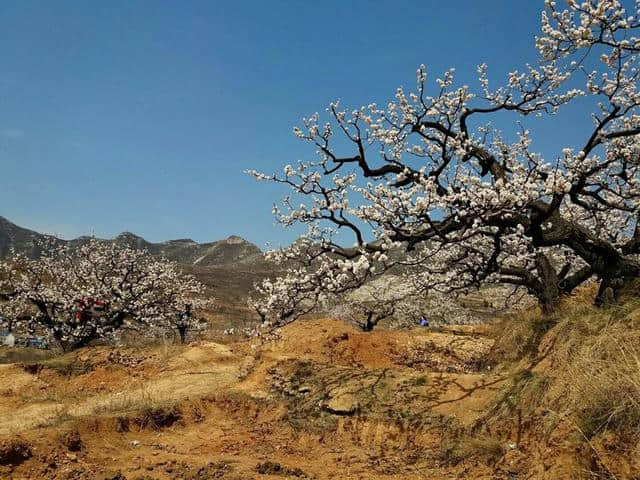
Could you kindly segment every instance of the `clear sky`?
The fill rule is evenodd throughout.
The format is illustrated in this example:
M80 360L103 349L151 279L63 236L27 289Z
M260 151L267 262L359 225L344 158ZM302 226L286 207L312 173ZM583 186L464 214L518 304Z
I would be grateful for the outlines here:
M412 2L327 0L323 2L285 1L159 1L125 0L93 1L5 0L0 3L0 214L23 226L68 237L94 232L106 238L128 229L152 241L189 237L202 242L239 234L263 248L266 242L287 243L296 235L273 224L270 206L286 192L280 187L256 182L242 172L250 167L269 172L313 155L313 150L299 143L290 132L301 117L323 109L336 98L352 107L376 101L380 104L391 98L398 84L413 88L418 64L425 63L432 78L453 65L464 82L474 85L476 64L487 62L493 79L536 59L532 38L538 31L542 0L427 0ZM558 141L560 133L547 128L549 146Z

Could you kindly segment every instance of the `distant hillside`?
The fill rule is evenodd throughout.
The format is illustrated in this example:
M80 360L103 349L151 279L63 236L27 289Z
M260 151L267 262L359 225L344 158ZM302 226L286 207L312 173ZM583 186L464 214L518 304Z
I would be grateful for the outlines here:
M105 240L127 245L134 248L145 249L155 256L161 256L185 265L201 267L236 265L240 264L250 267L267 267L262 251L255 245L238 236L231 236L227 239L206 243L198 243L190 239L171 240L160 243L152 243L130 232L125 232L110 240ZM12 249L34 258L40 255L42 241L47 240L56 244L77 244L86 241L88 237L81 237L69 241L42 234L19 226L0 216L0 258L5 258L9 256Z
M151 243L129 232L124 232L115 238L114 241L136 248L143 248L149 251L151 255L160 256L184 264L204 267L209 266L220 266L232 264L240 264L256 265L264 263L263 252L255 245L238 236L231 236L226 239L205 243L198 243L190 239L171 240L160 243Z
M0 258L5 258L9 256L12 248L19 252L35 258L40 255L41 249L41 242L48 238L55 243L60 243L64 241L17 226L5 218L0 215Z

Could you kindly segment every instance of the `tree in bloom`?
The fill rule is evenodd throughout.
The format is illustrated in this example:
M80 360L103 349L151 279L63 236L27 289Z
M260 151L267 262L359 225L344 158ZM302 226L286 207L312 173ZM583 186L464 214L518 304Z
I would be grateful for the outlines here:
M339 318L355 325L363 331L372 331L380 322L392 318L398 321L404 320L406 324L416 324L416 320L420 317L426 306L420 296L414 295L414 291L406 286L394 276L389 276L372 281L345 295L335 295L325 300L321 306L322 310L328 312L328 315L334 318Z
M168 325L168 327L176 331L181 344L185 344L187 341L187 336L189 332L196 332L206 328L206 321L198 317L193 310L194 304L190 299L188 303L182 304L182 308L167 316L165 320ZM196 301L196 304L200 309L213 304L213 299L202 300L201 298Z
M335 303L338 298L359 287L369 280L375 278L374 270L367 256L363 255L352 261L331 254L308 238L303 238L286 249L267 252L266 259L284 266L285 274L272 279L266 279L255 285L255 295L249 299L249 306L256 311L266 325L280 326L293 321L331 302Z
M478 322L479 318L473 311L463 306L461 302L451 296L432 292L428 295L422 295L420 285L412 285L410 276L390 274L369 282L345 295L335 295L321 304L319 309L330 317L344 320L355 325L365 332L372 331L381 321L386 321L395 328L416 328L423 317L427 318L431 325L456 324L466 324Z
M13 318L13 326L32 330L43 329L65 350L81 347L98 338L112 338L126 327L149 331L160 328L184 328L182 319L187 311L207 305L212 300L202 297L204 288L194 277L181 273L176 263L155 259L145 252L94 239L74 248L64 245L46 250L37 261L18 254L0 263L0 292L5 301L2 308L13 311L36 310L32 315Z
M536 297L546 312L552 311L557 299L591 277L601 282L596 303L615 298L640 275L640 92L638 88L640 41L640 3L628 12L619 0L545 1L540 35L535 39L540 61L513 72L496 88L490 84L487 65L478 65L478 88L456 84L454 68L429 83L424 65L417 70L417 89L410 93L398 87L394 100L383 106L373 103L349 111L338 102L330 103L325 121L315 112L293 134L316 150L316 159L285 166L281 174L249 173L259 179L287 185L292 191L273 212L282 226L307 225L306 239L316 247L312 255L295 248L271 255L278 258L300 257L299 266L270 281L269 288L262 290L265 309L285 301L286 291L307 296L306 305L325 295L348 291L400 264L425 291L460 292L494 283L509 284ZM577 143L561 147L549 158L531 148L535 136L527 117L550 122L561 108L576 101L591 107L591 123ZM502 126L511 117L513 128L503 131L494 126L499 115ZM402 250L406 254L395 258L390 253Z
M35 311L28 305L18 301L11 301L11 297L0 294L0 327L6 329L10 332L14 331L16 326L28 319Z

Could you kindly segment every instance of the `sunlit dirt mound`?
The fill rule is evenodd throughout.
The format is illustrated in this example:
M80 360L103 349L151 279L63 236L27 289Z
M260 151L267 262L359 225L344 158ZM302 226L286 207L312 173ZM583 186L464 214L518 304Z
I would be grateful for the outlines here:
M575 311L564 320L544 323L536 313L501 325L363 333L339 320L323 319L287 325L279 340L261 343L256 340L225 344L205 342L182 347L134 349L89 348L51 359L0 365L0 478L150 480L315 478L320 479L570 478L637 478L637 467L630 458L638 452L633 422L627 414L614 413L608 425L601 423L603 404L577 405L582 381L574 381L575 392L568 388L569 375L592 367L575 364L584 345L602 345L589 336L599 331L589 319L592 330L577 324ZM581 409L591 408L590 423L580 420ZM617 394L628 391L630 402L635 398L631 383ZM630 310L613 315L630 317Z

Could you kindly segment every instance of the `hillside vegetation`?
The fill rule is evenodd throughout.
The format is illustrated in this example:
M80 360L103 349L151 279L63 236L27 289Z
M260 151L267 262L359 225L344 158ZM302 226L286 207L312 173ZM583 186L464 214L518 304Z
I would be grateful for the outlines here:
M18 479L185 479L352 478L357 479L526 478L530 479L587 478L633 479L640 474L640 302L596 311L584 299L594 292L583 292L565 302L556 317L550 320L533 311L486 325L429 330L360 332L338 320L320 319L296 323L283 328L282 337L260 345L246 341L204 341L183 347L128 348L90 347L59 357L0 365L2 392L0 399L0 477Z

